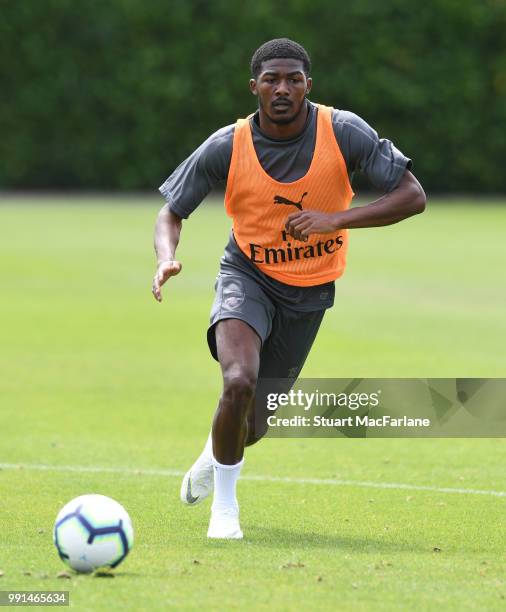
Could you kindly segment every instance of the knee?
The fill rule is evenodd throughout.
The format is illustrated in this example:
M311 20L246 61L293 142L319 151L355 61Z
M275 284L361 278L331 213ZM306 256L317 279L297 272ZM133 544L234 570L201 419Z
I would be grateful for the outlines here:
M224 374L224 381L223 398L227 401L237 404L247 405L251 400L255 391L257 380L256 375L250 370L246 368L234 368L233 370Z

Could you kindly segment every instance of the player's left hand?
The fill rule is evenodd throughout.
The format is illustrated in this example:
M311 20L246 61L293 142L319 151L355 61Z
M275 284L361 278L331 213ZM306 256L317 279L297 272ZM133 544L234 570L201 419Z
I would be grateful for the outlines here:
M336 214L331 214L307 210L301 212L293 213L287 217L285 228L289 235L298 240L307 241L310 234L317 233L329 233L335 231L338 227Z

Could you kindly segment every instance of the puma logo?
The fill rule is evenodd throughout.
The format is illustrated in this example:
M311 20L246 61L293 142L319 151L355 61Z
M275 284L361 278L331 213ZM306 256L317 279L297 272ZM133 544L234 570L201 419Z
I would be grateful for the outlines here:
M276 195L274 197L274 204L279 204L292 205L302 211L303 209L302 205L302 201L307 194L309 192L304 192L300 200L297 202L292 201L282 196Z

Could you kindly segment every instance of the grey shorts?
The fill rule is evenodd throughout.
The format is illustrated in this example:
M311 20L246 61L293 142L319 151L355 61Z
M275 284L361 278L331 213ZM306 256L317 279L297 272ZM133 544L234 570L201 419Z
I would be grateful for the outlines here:
M225 319L238 319L247 323L257 334L261 341L260 367L259 378L297 378L302 368L316 336L326 309L303 312L288 308L273 300L255 280L245 275L219 274L215 287L216 293L210 316L210 326L207 333L208 344L213 357L218 361L215 333L215 327L218 322Z

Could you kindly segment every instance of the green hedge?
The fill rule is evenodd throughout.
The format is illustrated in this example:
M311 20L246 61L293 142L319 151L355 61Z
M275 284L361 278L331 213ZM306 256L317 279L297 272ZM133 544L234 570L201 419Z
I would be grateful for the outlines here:
M0 188L154 189L208 134L255 109L248 87L250 54L264 41L277 36L289 36L305 45L313 58L313 100L357 112L415 161L415 171L429 191L506 192L506 175L502 166L505 151L506 99L506 3L501 0L427 0L422 3L408 3L403 0L357 0L347 3L319 0L294 0L284 3L265 0L188 0L19 0L0 0Z

